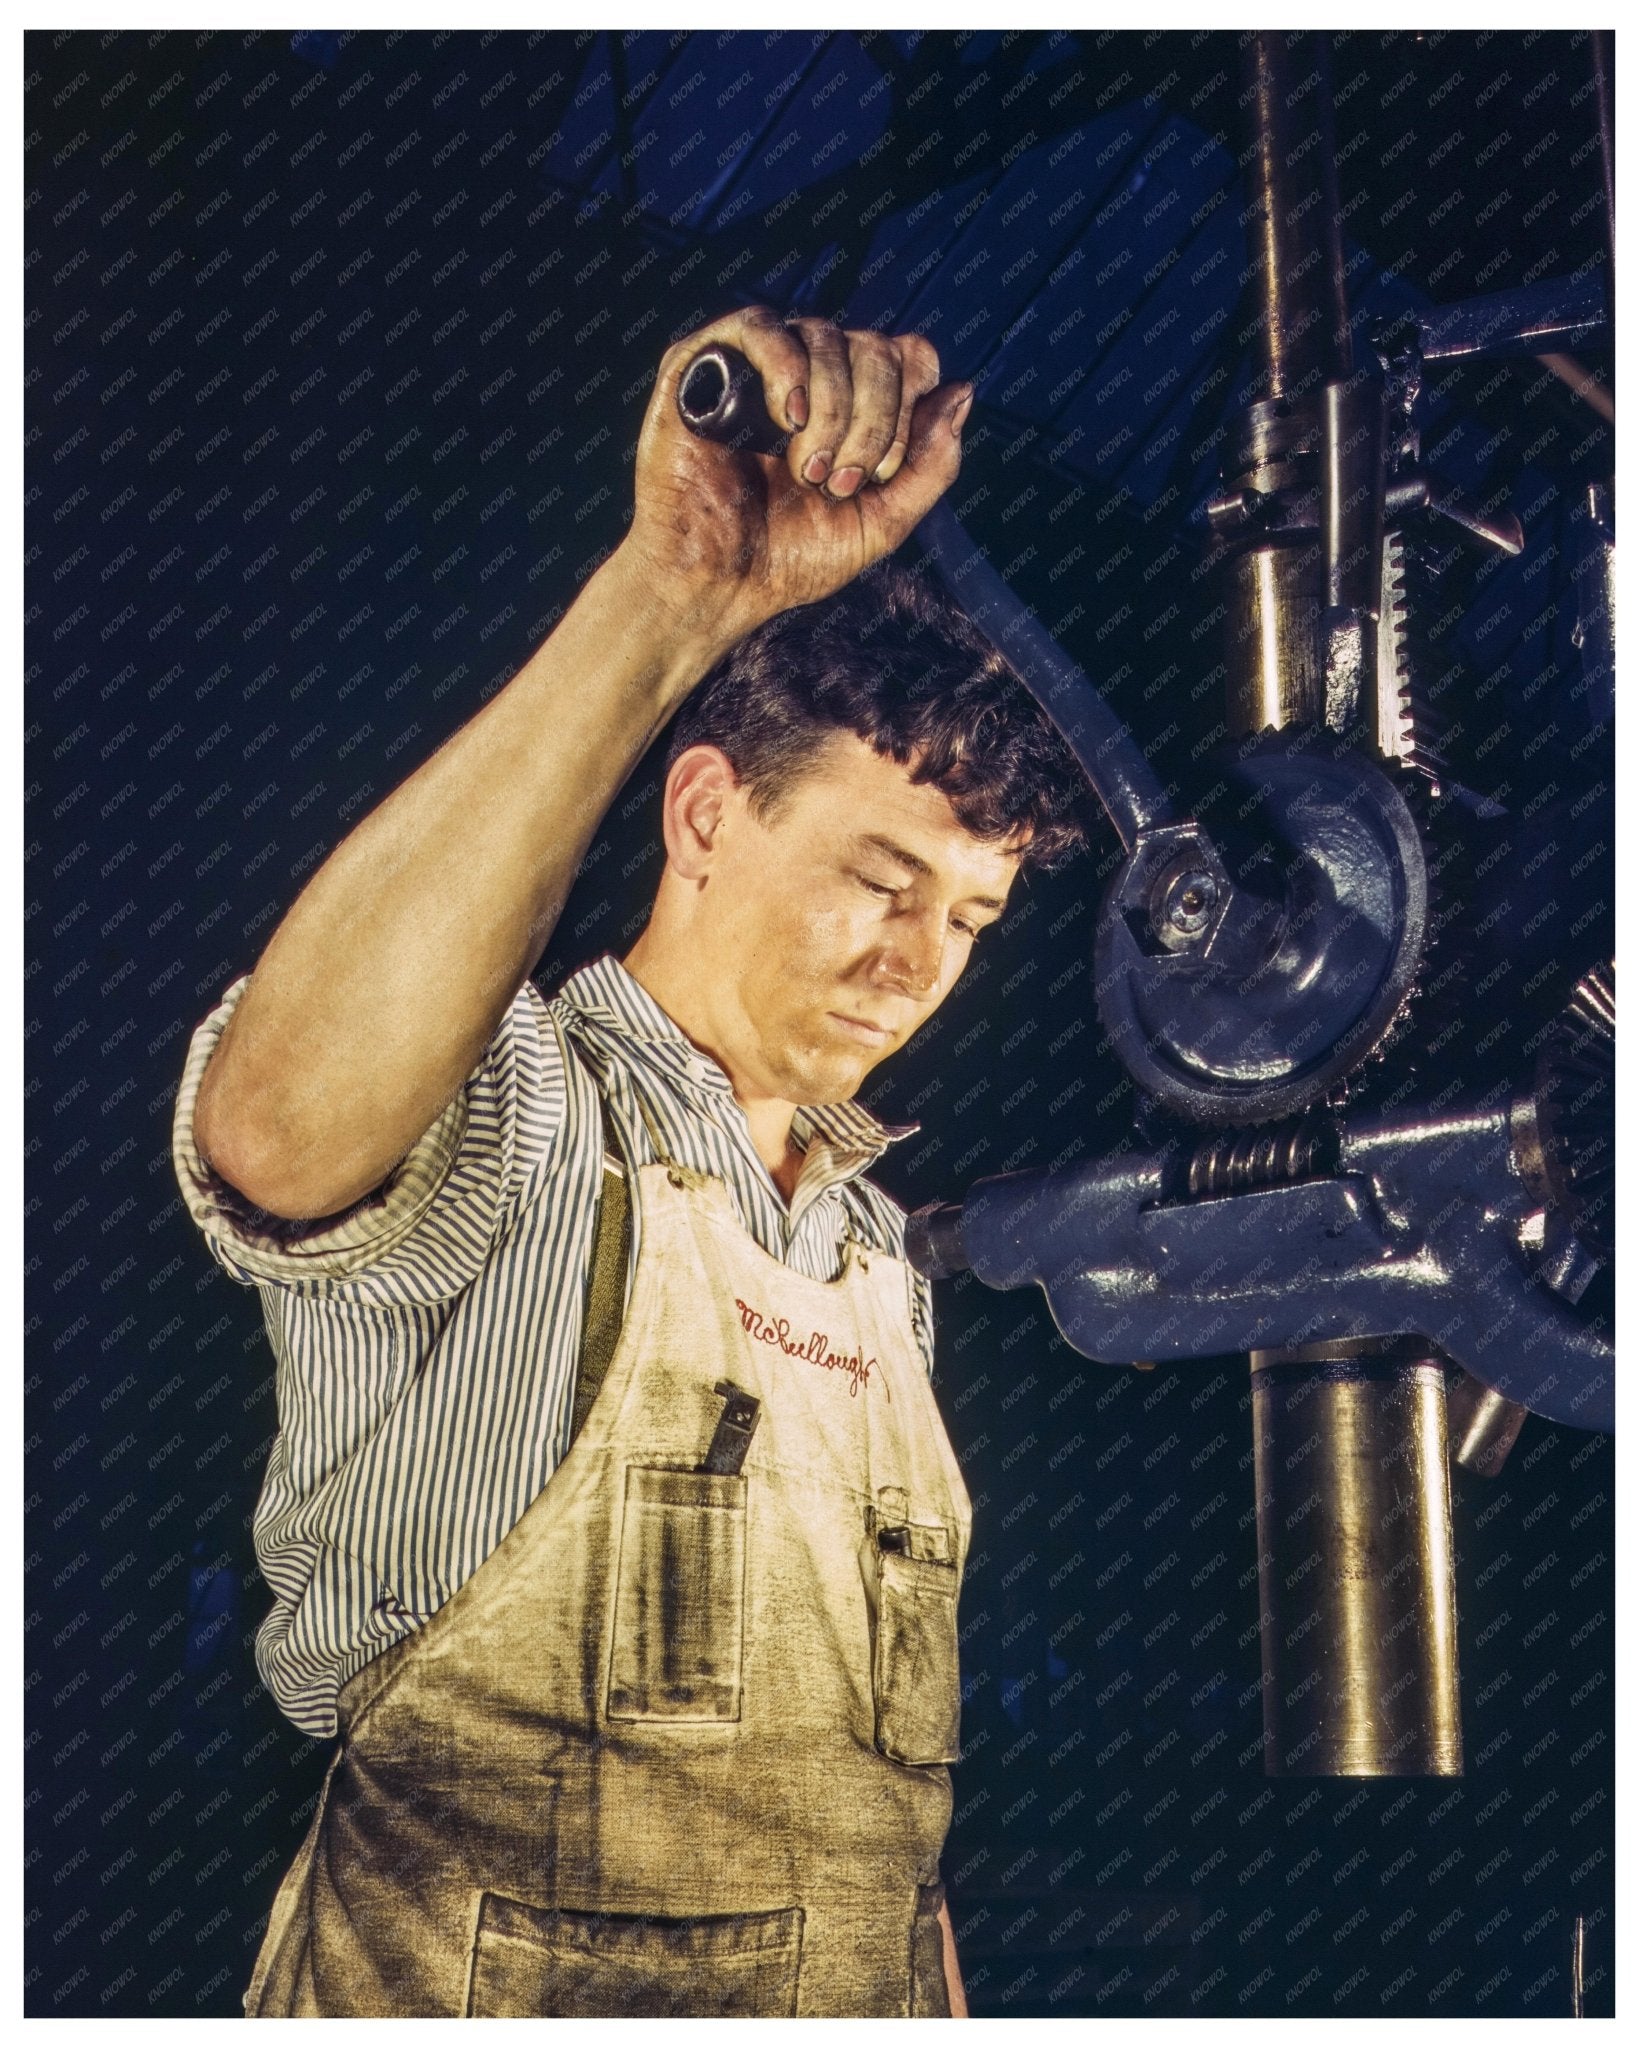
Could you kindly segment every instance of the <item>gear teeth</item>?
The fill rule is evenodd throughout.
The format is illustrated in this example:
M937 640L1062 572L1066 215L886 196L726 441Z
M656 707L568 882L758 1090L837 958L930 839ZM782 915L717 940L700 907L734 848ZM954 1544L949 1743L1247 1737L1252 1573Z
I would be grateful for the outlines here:
M1616 1025L1615 963L1613 959L1608 966L1593 967L1579 981L1567 1006L1565 1021L1573 1030L1589 1032L1597 1039L1607 1038L1614 1043Z
M1442 1051L1471 1022L1464 1005L1468 974L1466 910L1469 852L1460 805L1446 793L1426 766L1393 760L1380 764L1410 809L1424 850L1428 896L1424 950L1419 970L1397 1007L1380 1026L1373 1044L1355 1056L1355 1064L1325 1083L1305 1114L1323 1116L1373 1104L1403 1101L1434 1073ZM1241 760L1264 739L1276 739L1291 749L1324 748L1371 755L1371 732L1362 729L1351 739L1322 726L1293 724L1255 736L1240 735L1235 743ZM1225 1126L1232 1144L1252 1133L1267 1135L1292 1117L1290 1110L1259 1118L1241 1107L1241 1121ZM1203 1161L1200 1172L1212 1183L1226 1167L1217 1160Z
M1392 1089L1396 1100L1410 1093L1413 1083L1427 1082L1450 1061L1447 1049L1472 1021L1466 999L1470 977L1466 913L1470 848L1459 816L1447 817L1456 808L1427 770L1406 762L1396 774L1392 762L1389 771L1417 822L1424 847L1428 890L1427 939L1419 974L1370 1051L1337 1085L1326 1101L1334 1111L1369 1106Z
M1428 878L1428 932L1420 971L1368 1056L1339 1080L1327 1100L1331 1110L1354 1110L1404 1100L1450 1070L1454 1051L1473 1022L1469 1000L1469 864L1472 852L1459 808L1424 771L1407 765L1393 780L1420 828Z
M1441 747L1441 728L1428 693L1427 678L1432 671L1432 657L1423 630L1427 594L1420 588L1427 576L1427 566L1414 543L1398 530L1385 533L1378 649L1379 699L1377 746L1383 757L1415 772L1437 787L1450 775Z
M1406 700L1409 677L1409 659L1406 648L1407 611L1405 585L1404 541L1399 532L1391 531L1384 535L1382 596L1379 615L1377 748L1383 759L1404 762L1410 752L1411 736Z
M1534 1090L1551 1187L1557 1204L1578 1238L1599 1258L1609 1261L1614 1252L1615 960L1590 969L1582 976L1539 1050Z
M1429 890L1428 937L1421 972L1368 1056L1344 1078L1334 1107L1357 1104L1362 1096L1376 1095L1390 1072L1422 1077L1431 1074L1444 1048L1463 1031L1470 964L1466 920L1471 849L1460 821L1447 824L1449 768L1443 749L1443 723L1433 707L1428 681L1437 671L1427 623L1432 609L1432 571L1425 550L1403 532L1391 529L1384 535L1382 599L1379 616L1377 745L1423 833Z

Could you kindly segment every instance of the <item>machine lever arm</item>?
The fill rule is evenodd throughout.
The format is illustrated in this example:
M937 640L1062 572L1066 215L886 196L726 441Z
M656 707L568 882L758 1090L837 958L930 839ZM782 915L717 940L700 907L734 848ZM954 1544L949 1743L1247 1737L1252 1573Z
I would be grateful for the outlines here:
M942 500L920 523L915 532L950 592L995 643L1070 746L1129 854L1143 831L1177 822L1175 811L1141 747L1087 675L1064 652L1029 607L1021 603L966 534L952 509ZM766 454L776 453L788 439L768 415L758 373L740 351L722 344L702 351L687 368L678 386L678 406L685 425L701 438Z

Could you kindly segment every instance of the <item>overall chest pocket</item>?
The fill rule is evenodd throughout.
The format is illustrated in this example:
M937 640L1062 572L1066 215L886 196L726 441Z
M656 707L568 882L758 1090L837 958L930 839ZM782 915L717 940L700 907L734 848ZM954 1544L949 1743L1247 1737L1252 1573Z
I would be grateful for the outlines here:
M876 1748L889 1757L905 1764L932 1765L957 1761L960 1699L958 1667L957 1604L959 1576L952 1533L943 1526L893 1523L877 1526L876 1541L879 1566L877 1625L873 1661Z
M609 1719L681 1722L734 1722L741 1718L748 1480L742 1475L627 1467L616 1583L607 1701Z

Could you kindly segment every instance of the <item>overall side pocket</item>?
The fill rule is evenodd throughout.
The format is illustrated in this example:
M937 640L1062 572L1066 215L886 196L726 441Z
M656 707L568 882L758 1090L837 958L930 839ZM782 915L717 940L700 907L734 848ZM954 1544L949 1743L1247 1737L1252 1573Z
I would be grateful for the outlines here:
M627 1468L615 1596L607 1704L609 1719L732 1723L740 1718L743 1657L747 1490L746 1477L635 1466Z
M959 1573L950 1556L949 1532L913 1525L883 1526L876 1532L880 1573L873 1673L876 1748L897 1762L918 1765L944 1764L958 1760L959 1700L957 1609Z

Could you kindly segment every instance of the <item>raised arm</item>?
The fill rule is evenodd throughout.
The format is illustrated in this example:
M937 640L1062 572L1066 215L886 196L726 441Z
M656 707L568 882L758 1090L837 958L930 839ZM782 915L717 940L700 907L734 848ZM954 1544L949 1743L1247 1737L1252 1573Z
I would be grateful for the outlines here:
M828 595L900 542L956 475L969 386L939 386L937 357L920 337L846 333L821 320L786 324L766 308L751 308L702 329L666 353L638 443L633 522L624 541L583 587L556 629L500 693L358 824L311 879L271 938L203 1076L194 1139L214 1169L258 1206L287 1218L331 1215L377 1185L435 1119L471 1070L551 934L579 864L609 804L662 725L711 666L740 638L778 611ZM782 458L737 453L699 441L680 425L674 394L685 365L709 341L738 346L761 372L771 416L797 430Z

